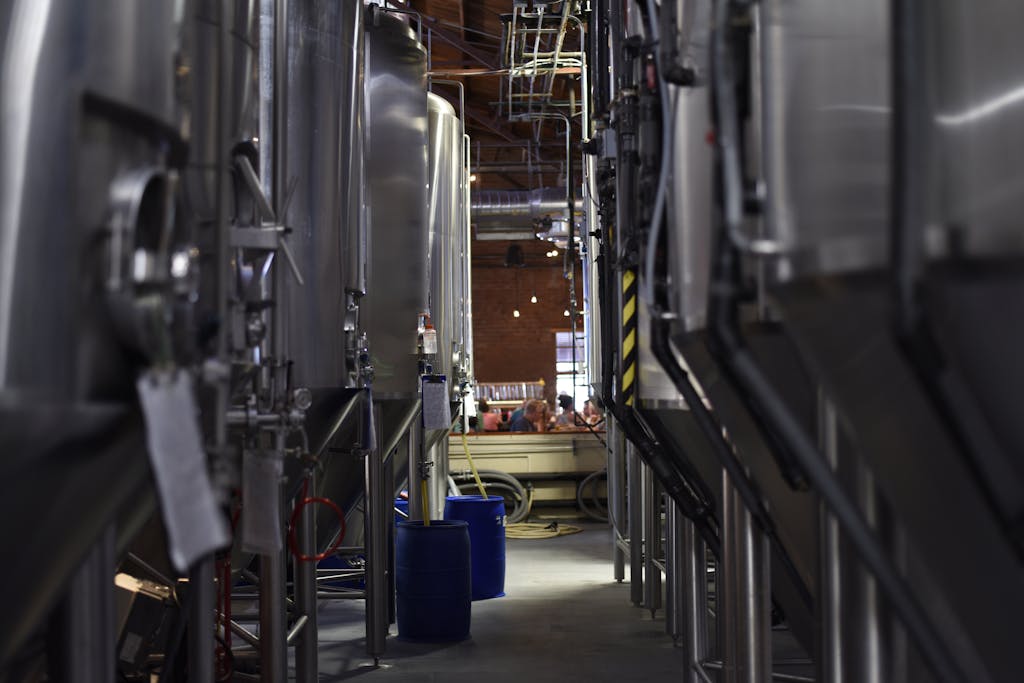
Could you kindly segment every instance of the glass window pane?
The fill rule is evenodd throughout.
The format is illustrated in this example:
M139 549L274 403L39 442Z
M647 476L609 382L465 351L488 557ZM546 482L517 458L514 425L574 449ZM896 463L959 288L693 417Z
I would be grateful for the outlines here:
M567 361L571 362L573 358L572 347L561 347L556 349L556 361ZM584 359L584 354L579 350L576 351L576 360L578 361Z

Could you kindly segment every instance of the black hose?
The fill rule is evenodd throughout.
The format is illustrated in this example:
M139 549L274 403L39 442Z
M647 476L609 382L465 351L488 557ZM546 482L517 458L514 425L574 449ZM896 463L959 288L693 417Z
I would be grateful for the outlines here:
M652 468L670 497L675 501L683 515L693 522L698 532L715 555L720 556L721 546L709 498L701 499L682 475L670 466L660 444L649 436L645 427L631 407L626 406L613 395L617 331L620 321L620 314L614 294L615 290L612 246L618 238L611 227L605 227L602 231L597 261L601 310L602 356L601 398L605 405L607 414L612 415L628 440L634 444L642 460ZM613 32L620 17L616 10L618 3L612 3L611 21ZM623 227L616 225L614 229L616 233ZM620 62L622 56L613 49ZM615 44L621 46L621 42L614 39ZM623 78L620 70L617 77ZM624 216L627 212L618 212Z
M506 508L505 512L507 523L516 523L525 519L528 513L527 508L528 500L519 494L515 488L505 483L494 481L485 481L484 486L489 498L496 498L500 496L504 501ZM475 482L469 481L457 484L461 495L478 495L479 490Z
M936 679L944 683L957 683L972 679L937 630L912 590L890 558L885 548L799 422L788 409L784 400L761 371L742 338L737 323L736 282L729 277L738 269L736 252L725 236L739 224L729 224L741 215L736 211L742 192L730 163L722 163L728 158L735 160L738 150L723 148L736 143L736 138L721 134L726 130L736 131L737 123L725 119L737 115L730 51L724 32L730 27L732 3L728 0L717 0L712 42L714 120L716 125L716 181L720 209L717 213L717 250L710 290L708 315L713 348L731 382L760 409L758 415L768 422L840 525L903 623Z
M576 496L576 501L579 508L588 518L601 522L607 523L609 520L607 507L602 512L602 507L599 500L597 482L601 476L607 477L607 468L590 473L581 481L577 487ZM584 493L590 484L593 483L591 495L593 502L593 509L586 501L586 497Z
M528 514L528 495L526 489L519 480L512 475L498 470L478 470L477 472L489 496L491 490L499 490L510 494L506 498L506 506L510 497L514 503L512 512L505 511L508 523L516 523L522 521ZM465 488L467 493L472 493L476 488L475 481L471 473L467 472L451 473L452 478L456 481L461 492Z
M594 75L591 79L592 96L591 101L591 116L595 119L601 118L605 113L609 99L608 94L608 33L607 8L608 0L592 0L588 27L589 47L588 62Z

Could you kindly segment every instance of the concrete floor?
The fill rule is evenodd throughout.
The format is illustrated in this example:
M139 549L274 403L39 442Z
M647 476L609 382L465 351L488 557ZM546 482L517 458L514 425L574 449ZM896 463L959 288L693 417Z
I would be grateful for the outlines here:
M631 606L628 583L617 584L612 578L610 530L602 525L583 524L585 532L555 539L535 540L507 540L506 597L473 603L471 637L464 642L444 645L407 643L389 637L386 656L378 667L365 655L363 602L337 602L325 604L319 613L321 680L420 683L460 683L484 679L489 683L591 681L643 682L679 680L683 666L683 654L666 634L662 611L653 621L648 611Z

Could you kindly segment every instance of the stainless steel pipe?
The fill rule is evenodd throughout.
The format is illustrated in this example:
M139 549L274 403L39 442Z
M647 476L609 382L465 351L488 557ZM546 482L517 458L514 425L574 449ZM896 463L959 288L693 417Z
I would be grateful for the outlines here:
M642 465L642 524L644 577L643 606L650 611L653 618L662 604L662 574L657 562L661 552L661 495L652 469L646 465Z
M294 638L296 679L297 683L315 683L318 679L318 647L317 594L318 590L316 562L293 557L293 570L295 585L294 602L300 619L305 619L305 624ZM316 519L315 508L311 505L304 505L300 518L300 527L296 530L299 552L308 558L316 554ZM311 496L317 489L316 469L312 468L308 475L307 485Z
M384 453L378 450L367 453L364 498L364 528L366 540L366 646L368 654L378 663L384 652L389 623L388 612L388 576L387 567L388 551L387 547L388 527L391 520L391 503L393 491L384 491ZM377 404L374 408L378 444L383 441L382 429L383 420L381 407Z
M685 633L686 605L685 563L684 528L685 519L680 512L678 506L671 499L667 499L665 515L665 621L666 631L672 638L675 645L680 646Z
M642 470L644 466L632 442L628 442L627 447L628 530L630 553L630 597L634 605L639 607L643 604L644 594L643 557L643 535Z
M723 683L763 683L771 678L771 646L769 548L768 539L759 529L734 488L728 475L723 473L723 515L722 532L723 560L719 567L716 589L719 597L718 619L722 635L723 667Z
M701 664L709 655L708 627L707 559L705 545L692 522L682 519L682 547L683 563L681 567L681 581L685 591L683 610L685 614L683 640L686 665L683 677L683 683L699 683L701 680L699 672Z
M476 191L471 194L471 216L473 220L492 218L509 218L516 217L534 219L557 215L564 217L568 209L565 190L557 188L541 188L534 190L523 191L511 190L486 190ZM583 199L576 199L576 210L583 210Z
M286 580L285 559L283 551L259 557L260 574L259 578L260 670L264 680L272 681L287 680L287 663Z
M214 578L214 560L212 556L208 556L198 561L189 574L190 607L189 614L188 644L189 680L198 683L213 683L215 679L214 673L215 659L215 632L216 594Z
M625 437L613 419L607 419L607 467L608 471L607 490L610 519L613 537L613 573L615 581L622 582L625 578L625 553L618 539L626 537L625 460Z

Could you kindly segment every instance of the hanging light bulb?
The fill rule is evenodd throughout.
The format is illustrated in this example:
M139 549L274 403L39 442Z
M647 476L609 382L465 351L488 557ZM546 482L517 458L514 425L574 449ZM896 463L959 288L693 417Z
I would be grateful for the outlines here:
M536 293L534 292L531 297L530 302L535 305L538 301L538 299Z
M513 313L513 317L518 318L520 317L520 312L518 309L514 309Z
M565 309L563 313L563 316L566 317L570 317L570 313L568 309Z

